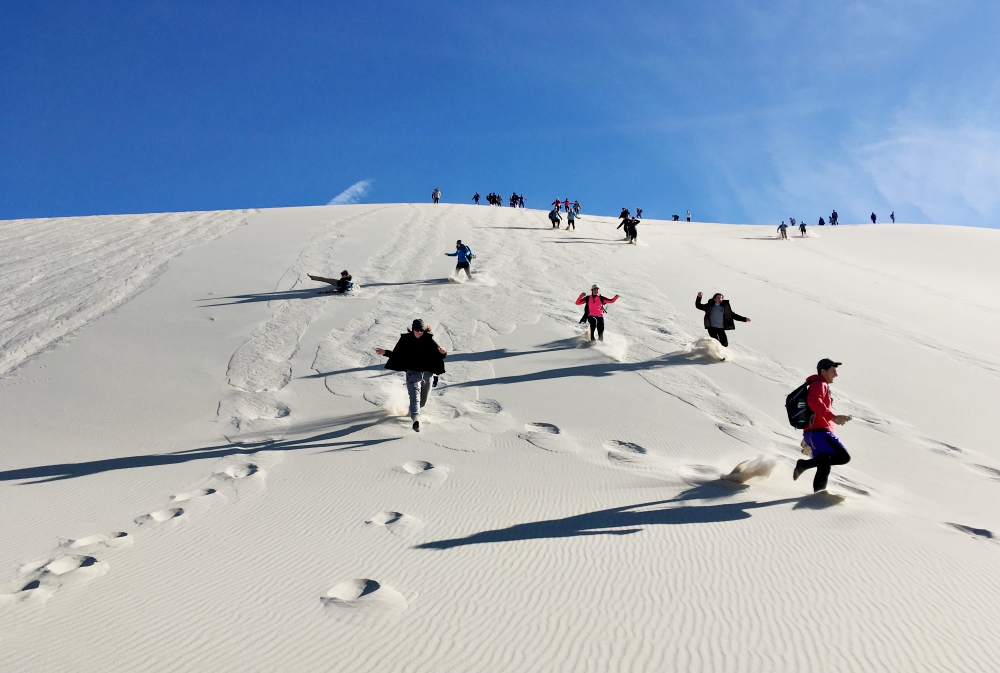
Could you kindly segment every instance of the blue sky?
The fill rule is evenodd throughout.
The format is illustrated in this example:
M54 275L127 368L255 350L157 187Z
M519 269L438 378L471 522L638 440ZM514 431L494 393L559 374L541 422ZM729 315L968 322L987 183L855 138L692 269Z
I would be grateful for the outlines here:
M646 216L666 218L690 208L696 220L765 223L793 217L813 222L835 207L848 223L896 212L898 220L1000 227L1000 3L979 1L537 2L173 2L5 2L0 10L0 218L325 204L358 181L370 181L364 202L428 201L432 188L441 187L444 202L469 202L473 193L523 191L530 207L542 207L557 196L580 200L586 212L614 214L623 206L644 208Z

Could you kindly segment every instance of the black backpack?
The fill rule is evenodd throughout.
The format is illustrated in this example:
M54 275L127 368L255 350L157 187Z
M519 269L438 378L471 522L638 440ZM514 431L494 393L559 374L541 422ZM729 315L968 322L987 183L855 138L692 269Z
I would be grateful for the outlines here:
M811 383L808 382L803 384L792 392L786 398L785 405L789 423L794 428L802 430L806 428L811 422L814 414L808 406L807 399Z

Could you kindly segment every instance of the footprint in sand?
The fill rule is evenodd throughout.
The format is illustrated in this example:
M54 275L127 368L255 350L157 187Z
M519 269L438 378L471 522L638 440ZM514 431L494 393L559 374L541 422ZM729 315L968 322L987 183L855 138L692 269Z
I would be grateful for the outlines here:
M608 452L608 459L614 462L622 463L639 464L647 462L648 450L638 444L617 440L607 440L603 445Z
M20 569L20 577L12 581L0 586L0 605L23 600L47 600L58 588L80 583L107 572L109 565L100 561L94 556L79 554L68 554L27 564Z
M255 475L264 476L263 472L255 463L239 463L228 466L223 470L216 473L216 476L233 481L239 481Z
M171 496L171 500L174 502L182 502L205 497L217 493L217 490L213 488L208 488L204 489L200 489Z
M354 615L361 616L379 616L403 612L408 606L407 598L394 588L371 579L354 579L339 583L320 598L324 606L342 616Z
M525 432L518 435L522 439L543 450L558 453L570 453L575 452L579 449L574 442L553 423L525 423Z
M975 539L987 540L994 541L994 534L989 529L976 528L960 524L948 522L946 525L956 530L971 536Z
M498 401L491 399L481 399L465 404L470 413L469 424L476 431L482 433L501 433L513 428L516 424L510 414L503 412L502 406Z
M435 465L427 461L417 460L404 463L400 468L405 472L414 477L414 480L421 484L430 486L437 485L443 482L447 479L449 471L448 467L439 465Z
M413 534L424 528L424 523L419 518L399 512L393 511L384 511L378 513L365 522L368 525L375 527L381 527L394 534L405 537Z
M154 525L176 518L181 517L184 513L184 508L169 508L148 513L135 518L135 523L141 526Z
M60 544L61 547L72 549L78 549L101 546L111 548L120 548L131 545L134 541L132 537L125 532L113 532L109 533L100 533L77 539L71 539L63 540Z
M968 470L986 477L992 480L1000 481L1000 469L994 468L989 466L978 464L971 464L963 464Z

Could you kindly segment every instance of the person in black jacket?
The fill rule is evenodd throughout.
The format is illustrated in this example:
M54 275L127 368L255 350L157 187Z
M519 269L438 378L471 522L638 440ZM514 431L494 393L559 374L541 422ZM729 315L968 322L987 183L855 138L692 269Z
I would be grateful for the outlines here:
M439 347L430 331L421 319L415 319L410 330L402 335L392 350L376 348L378 354L390 358L385 366L386 369L405 372L406 385L409 396L409 409L414 431L419 432L420 427L418 418L421 408L426 405L431 387L431 377L445 373L444 361L447 351ZM419 405L417 395L419 387Z
M721 293L717 293L713 296L713 300L707 303L702 303L702 292L698 292L695 304L697 309L705 312L704 325L712 338L717 339L723 347L728 347L728 341L725 331L735 329L734 321L750 322L749 318L737 314L730 308L730 303Z

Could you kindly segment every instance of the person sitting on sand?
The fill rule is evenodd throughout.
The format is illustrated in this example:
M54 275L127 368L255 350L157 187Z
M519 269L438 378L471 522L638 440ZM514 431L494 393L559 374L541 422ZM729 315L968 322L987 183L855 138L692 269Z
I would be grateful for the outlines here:
M354 288L352 277L347 270L341 272L341 279L333 279L316 276L309 274L309 278L313 280L330 284L335 286L334 289L326 291L328 293L344 293L351 292Z
M750 319L737 314L731 309L729 301L724 299L723 293L716 293L711 302L702 304L702 292L697 292L695 307L705 312L704 325L711 337L719 341L723 347L728 347L728 342L726 331L735 329L734 321L750 322Z
M390 358L384 368L396 371L405 371L405 378L409 399L409 411L415 431L420 432L419 415L420 409L426 405L429 395L432 376L445 374L444 359L447 355L447 351L439 347L429 329L421 319L415 319L412 323L410 330L401 335L395 347L391 350L376 348L377 354ZM417 395L419 390L419 405Z

